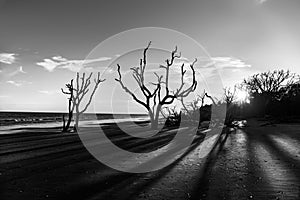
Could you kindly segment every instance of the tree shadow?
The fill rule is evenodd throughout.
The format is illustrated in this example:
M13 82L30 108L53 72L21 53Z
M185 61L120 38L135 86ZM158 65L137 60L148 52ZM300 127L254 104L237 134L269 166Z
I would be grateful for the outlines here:
M197 186L195 186L192 192L191 197L190 199L193 200L205 198L207 192L209 188L210 184L209 178L211 174L213 166L214 166L216 162L218 157L224 148L224 146L229 136L230 132L228 128L225 128L219 138L217 142L211 151L206 158L206 161L201 169L198 174L197 180Z
M278 157L283 165L288 168L291 168L291 166L296 169L300 169L300 162L296 159L291 156L289 152L282 148L272 141L271 136L269 135L263 135L264 140L260 141L260 142L270 150L270 152ZM298 170L293 172L296 177L297 175L297 177L300 182L300 171Z
M265 173L263 167L259 161L257 157L257 152L255 151L256 147L256 145L260 139L259 140L259 135L252 134L248 131L246 130L242 130L245 132L247 139L247 153L248 157L247 160L248 174L246 177L245 189L247 190L249 197L250 195L252 196L263 199L267 197L270 198L276 198L276 196L270 187L271 187L268 181L268 178Z
M197 137L193 142L191 146L187 149L185 153L184 153L171 164L166 167L162 169L157 171L139 174L136 174L121 172L111 169L111 170L115 171L114 175L105 178L94 182L94 183L82 186L80 188L76 188L75 192L72 192L72 194L65 195L61 194L59 195L59 199L64 199L72 197L72 199L81 199L90 198L101 195L106 199L120 192L125 190L127 191L121 196L116 197L119 199L130 199L136 195L140 191L145 188L149 187L158 181L162 177L167 173L174 167L192 151L203 141L204 137ZM126 186L133 185L135 183L133 187L130 191L126 190Z
M248 158L248 170L249 176L247 176L247 181L246 185L250 196L250 194L258 198L263 199L280 198L284 198L284 195L291 195L292 193L286 188L288 183L296 184L296 185L300 186L299 161L290 156L290 153L289 153L273 141L271 138L274 133L263 132L263 130L258 129L254 132L255 129L251 131L246 129L245 131L248 140L247 144ZM286 177L281 175L280 169L275 168L277 165L282 166L284 170L291 174L293 180L290 180L290 177ZM264 152L259 148L263 148L267 152L269 156L264 157ZM277 136L283 133L276 133ZM273 183L274 180L278 181L277 183ZM284 190L286 194L282 194Z

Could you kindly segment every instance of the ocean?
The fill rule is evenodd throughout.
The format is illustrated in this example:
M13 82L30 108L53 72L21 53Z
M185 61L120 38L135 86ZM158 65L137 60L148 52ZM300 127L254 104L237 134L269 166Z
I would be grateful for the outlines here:
M63 113L31 112L0 112L0 124L1 126L14 125L26 124L41 123L58 122L62 122L63 114L67 118L68 113ZM119 119L125 119L147 117L147 115L143 114L107 114L105 113L101 114L101 113L97 114L87 113L89 114L84 114L82 119L80 120L98 120Z
M67 113L30 112L0 112L0 133L14 133L9 130L25 128L38 127L55 127L62 126L62 119L64 114L67 120ZM106 123L126 121L139 120L147 120L148 116L144 114L110 114L102 113L95 114L91 113L87 113L81 117L80 121L87 121L97 123Z

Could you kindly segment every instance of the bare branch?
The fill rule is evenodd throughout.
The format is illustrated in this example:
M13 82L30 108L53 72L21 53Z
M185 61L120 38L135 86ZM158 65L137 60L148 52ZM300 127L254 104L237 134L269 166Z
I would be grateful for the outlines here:
M295 83L295 74L290 72L288 69L287 71L281 70L275 70L271 72L271 71L255 74L248 79L244 79L243 81L243 85L248 91L251 95L258 94L263 94L266 96L272 97L272 98L276 97L277 98L279 91L283 88L288 87L294 83Z
M184 90L182 90L184 85L183 78L184 75L186 71L184 69L183 71L183 66L182 64L181 75L182 81L180 86L179 89L178 88L175 94L176 99L178 97L185 97L187 96L196 89L197 83L195 76L194 64L198 61L197 60L196 58L193 63L190 64L190 67L192 71L192 82L191 86Z
M80 78L80 76L78 72L76 75L76 88L73 87L73 80L70 82L72 83L67 86L72 95L72 99L71 97L70 100L69 106L71 103L72 105L70 110L70 105L69 108L69 112L73 112L74 108L76 112L76 117L75 128L78 128L78 124L79 116L86 111L91 102L100 83L104 82L105 80L106 79L101 80L100 77L100 72L97 73L97 78L94 79L94 85L91 93L86 104L84 105L83 109L80 110L80 106L83 99L89 93L91 84L91 80L93 73L91 72L87 77L85 73L84 72Z
M115 79L116 81L120 83L121 87L125 90L125 92L129 93L133 98L136 101L140 104L147 108L150 106L148 105L137 98L136 95L125 86L122 81L122 76L120 70L120 66L121 65L117 64L118 68L117 70L119 75L119 79Z
M147 109L150 116L151 120L157 120L158 115L161 111L161 107L164 105L173 103L175 99L179 98L183 98L187 96L196 89L197 84L195 76L194 64L196 63L197 59L192 63L191 63L189 68L192 72L192 82L190 86L186 88L183 87L187 84L183 81L187 71L185 68L184 62L181 66L181 84L178 89L174 92L170 92L169 87L169 82L170 68L174 63L175 59L180 58L182 54L177 52L177 45L171 53L171 57L165 61L165 65L159 65L159 69L160 68L165 70L165 75L160 75L154 71L154 75L156 76L157 80L156 82L149 82L156 87L152 88L145 87L145 72L147 64L147 52L149 49L151 44L151 40L146 47L143 52L143 56L139 61L139 67L134 67L130 68L132 71L132 75L134 79L137 83L142 93L145 97L145 100L140 100L129 88L125 86L122 80L122 75L120 71L121 65L117 64L118 69L117 69L119 77L115 79L120 85L125 92L131 95L134 100L138 103L142 105ZM166 93L162 94L162 84L165 84L165 92Z
M212 101L213 105L217 105L216 101L212 96L208 95L209 94L205 92L205 96L207 97Z

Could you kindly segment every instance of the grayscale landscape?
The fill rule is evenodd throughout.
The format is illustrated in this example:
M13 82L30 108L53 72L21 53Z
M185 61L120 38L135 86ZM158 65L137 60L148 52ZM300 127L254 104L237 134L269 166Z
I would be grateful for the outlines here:
M240 0L158 1L28 0L24 1L10 0L0 0L0 200L39 199L55 199L94 200L98 199L135 200L141 199L154 200L195 200L285 199L300 200L300 42L299 14L300 0Z

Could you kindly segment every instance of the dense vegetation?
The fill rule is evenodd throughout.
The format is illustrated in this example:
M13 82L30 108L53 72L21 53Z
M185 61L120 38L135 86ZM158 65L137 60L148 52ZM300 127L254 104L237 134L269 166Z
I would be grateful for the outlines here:
M242 118L257 117L261 117L285 120L291 120L300 117L300 80L299 75L292 73L288 70L287 71L281 70L276 70L255 74L234 87L233 89L229 88L224 88L224 95L221 100L217 100L205 93L188 105L183 104L183 109L179 112L174 109L167 109L168 113L163 115L167 118L167 124L172 125L177 124L182 120L197 121L200 127L202 122L211 120L212 110L213 106L220 108L226 107L225 124L229 126L233 125L234 121ZM240 102L236 101L236 88L247 91L249 99L244 102ZM204 98L209 98L213 101L211 105L204 105ZM196 120L200 113L200 120Z

